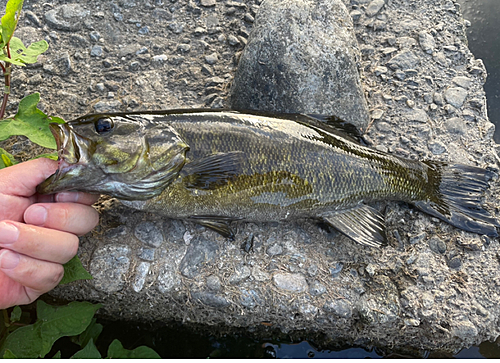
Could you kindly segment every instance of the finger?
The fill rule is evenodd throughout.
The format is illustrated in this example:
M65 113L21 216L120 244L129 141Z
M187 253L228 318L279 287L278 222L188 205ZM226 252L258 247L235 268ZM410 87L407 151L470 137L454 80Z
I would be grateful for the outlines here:
M37 195L37 203L50 203L55 202L64 203L77 203L87 205L91 205L95 203L99 199L100 195L98 194L92 194L80 192L62 192L60 193L44 195Z
M9 194L17 196L28 197L34 195L37 185L39 184L51 175L57 170L58 162L45 158L37 159L18 164L2 170L2 176L0 180L0 191L5 194Z
M32 301L42 294L51 290L57 285L64 275L64 270L61 264L38 260L3 248L0 252L0 269L6 276L24 286L28 302Z
M73 203L40 203L29 206L24 213L24 221L29 224L35 225L67 232L79 235L83 235L89 232L98 224L99 216L96 210L89 206Z
M12 221L2 221L0 224L0 248L11 250L38 260L43 260L63 264L69 261L76 253L78 249L79 239L73 234L52 229L29 225Z

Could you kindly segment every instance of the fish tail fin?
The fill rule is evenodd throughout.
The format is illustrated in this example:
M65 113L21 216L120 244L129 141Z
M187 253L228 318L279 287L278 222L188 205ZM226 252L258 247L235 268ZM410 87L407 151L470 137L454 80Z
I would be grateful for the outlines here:
M477 167L458 164L451 165L435 162L424 162L428 166L429 188L427 199L413 202L416 207L429 214L445 221L456 227L466 231L494 237L498 236L497 227L500 227L498 220L482 207L482 198L488 186L488 181L498 175L493 171Z

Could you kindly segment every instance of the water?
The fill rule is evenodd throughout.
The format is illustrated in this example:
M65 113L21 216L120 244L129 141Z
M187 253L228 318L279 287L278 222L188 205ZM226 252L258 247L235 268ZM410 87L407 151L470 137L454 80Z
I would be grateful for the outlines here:
M496 130L494 136L495 142L500 143L500 41L500 31L498 25L498 19L500 19L500 0L458 0L462 7L462 13L465 19L470 21L471 25L467 30L467 35L470 49L476 58L482 59L487 70L488 74L487 80L484 86L486 94L488 107L488 114L490 121L496 125Z

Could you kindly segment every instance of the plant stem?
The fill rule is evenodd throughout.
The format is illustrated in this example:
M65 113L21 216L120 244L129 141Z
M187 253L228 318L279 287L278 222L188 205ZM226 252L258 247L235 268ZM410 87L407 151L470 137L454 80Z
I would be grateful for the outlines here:
M5 82L4 95L1 107L0 108L0 119L1 121L4 117L8 100L8 99L10 92L11 70L11 64L7 62L5 62L5 66L6 67L2 66ZM6 45L7 55L9 59L11 57L10 52L10 47L8 42Z

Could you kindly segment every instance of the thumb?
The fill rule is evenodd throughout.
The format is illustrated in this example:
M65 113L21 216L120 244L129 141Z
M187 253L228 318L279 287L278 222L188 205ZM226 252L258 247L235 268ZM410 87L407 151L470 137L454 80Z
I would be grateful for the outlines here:
M36 186L39 184L51 175L57 170L58 165L57 161L52 160L45 158L40 158L11 166L7 168L0 170L0 193L24 197L30 197L36 193Z

